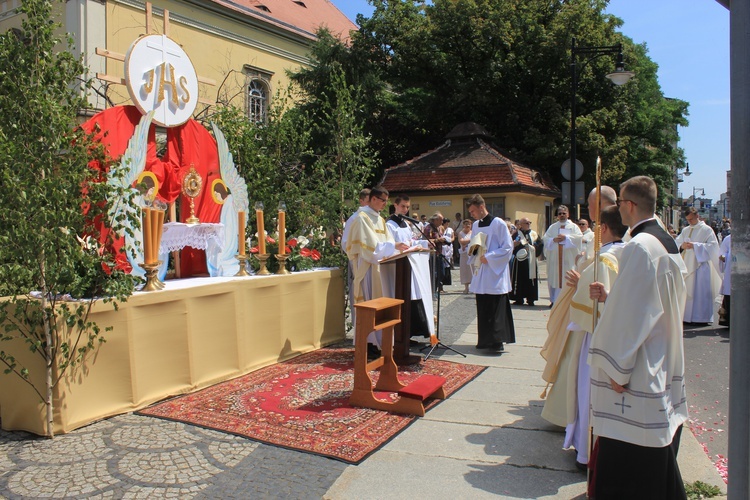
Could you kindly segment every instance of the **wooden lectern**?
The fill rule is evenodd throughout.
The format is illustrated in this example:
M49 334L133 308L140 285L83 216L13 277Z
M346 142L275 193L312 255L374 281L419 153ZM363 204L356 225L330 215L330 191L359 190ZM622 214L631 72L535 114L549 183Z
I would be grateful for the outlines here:
M394 327L400 323L400 307L404 302L399 299L383 297L355 304L356 314L354 376L354 387L349 400L351 405L419 416L424 416L425 412L424 401L430 398L445 399L444 385L446 381L443 377L429 374L423 375L408 385L398 381L398 370L393 354ZM367 337L372 330L383 330L382 356L370 362L367 361ZM381 391L398 393L398 399L378 399L373 391ZM369 374L373 370L379 370L379 377L375 387Z
M403 301L401 308L401 322L395 325L395 335L393 353L393 357L397 365L401 366L418 363L422 360L421 356L414 355L410 354L411 310L412 299L411 293L412 268L408 256L414 251L407 251L384 259L380 261L380 265L395 265L395 298ZM430 298L424 298L421 300L433 300ZM432 317L427 319L432 322Z

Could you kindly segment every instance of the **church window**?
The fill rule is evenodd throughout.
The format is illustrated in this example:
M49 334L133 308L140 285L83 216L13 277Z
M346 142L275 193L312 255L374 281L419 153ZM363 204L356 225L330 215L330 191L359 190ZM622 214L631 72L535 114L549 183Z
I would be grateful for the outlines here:
M245 65L243 69L246 79L246 101L245 103L247 116L253 123L261 125L267 123L269 107L271 98L271 80L274 73L249 65Z
M251 79L248 86L247 102L248 106L247 114L249 118L253 123L260 124L265 124L267 119L268 99L268 89L266 85L262 80L256 79Z

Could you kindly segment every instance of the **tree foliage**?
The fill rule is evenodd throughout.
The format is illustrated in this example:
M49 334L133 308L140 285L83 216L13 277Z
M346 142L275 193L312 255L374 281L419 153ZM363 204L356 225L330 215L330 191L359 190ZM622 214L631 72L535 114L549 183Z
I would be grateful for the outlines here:
M207 115L205 121L215 121L225 134L239 172L246 180L252 204L259 201L265 206L265 229L271 234L276 224L275 210L281 200L287 204L287 227L291 232L287 237L305 236L321 243L321 235L341 230L343 222L353 210L360 189L369 182L374 166L375 154L360 122L362 92L349 83L340 66L335 66L325 75L325 84L319 87L299 85L277 93L266 124L251 123L241 110L223 102ZM322 248L321 266L344 266L344 255L337 249ZM329 36L326 30L321 30L321 48ZM251 213L250 224L257 228L257 222Z
M92 160L104 160L101 149L78 127L77 115L86 104L77 80L83 72L82 64L72 53L70 44L56 34L60 25L52 20L53 1L25 0L19 9L24 18L21 29L0 34L0 207L0 295L8 297L0 303L0 341L8 341L8 350L0 349L0 360L7 373L14 373L30 384L48 407L48 433L52 436L52 390L69 368L80 363L102 338L99 327L87 319L96 294L115 304L132 294L136 278L114 269L114 256L110 251L113 233L106 226L119 230L121 221L106 220L111 203L132 203L131 193L104 182L102 172L88 166ZM29 369L18 362L13 350L25 347L43 359L47 368L46 387L37 387L29 376ZM111 176L121 175L118 166L112 166ZM70 296L89 299L70 302L65 299Z
M584 162L587 183L591 186L596 155L602 155L605 181L614 184L637 173L651 175L662 187L671 183L674 168L683 164L682 152L677 146L677 125L686 125L687 103L674 99L665 99L656 78L656 66L648 57L645 45L636 45L619 31L623 21L604 12L608 0L434 0L430 6L419 0L370 0L375 9L371 17L358 17L361 29L354 35L349 57L341 49L324 51L330 66L334 61L348 68L352 57L360 69L367 69L369 77L359 76L360 81L380 82L380 92L371 91L371 95L391 95L388 99L368 100L366 130L373 135L375 145L396 144L381 154L387 168L435 146L458 122L473 121L485 126L495 137L499 145L519 159L547 171L559 180L559 165L569 156L571 95L571 38L576 37L579 46L610 46L623 43L626 65L638 75L625 87L614 86L603 77L615 67L613 56L579 57L579 85L577 91L577 156Z

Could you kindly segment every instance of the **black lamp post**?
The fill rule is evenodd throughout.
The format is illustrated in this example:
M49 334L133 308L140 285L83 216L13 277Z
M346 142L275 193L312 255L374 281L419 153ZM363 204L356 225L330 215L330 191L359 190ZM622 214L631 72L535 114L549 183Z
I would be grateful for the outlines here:
M693 187L692 190L693 191L692 206L695 207L696 203L696 193L699 192L701 196L705 196L705 192L704 188L699 188Z
M624 66L622 50L622 44L607 46L588 47L576 45L576 39L572 37L571 48L571 74L572 80L571 91L571 111L570 166L571 172L575 172L576 166L576 123L577 111L576 106L579 69L578 64L578 56L588 56L581 65L581 67L592 60L604 55L613 54L617 54L617 60L615 71L606 75L614 84L619 86L625 84L634 76L633 72L625 71ZM570 189L570 201L571 205L576 205L576 187L575 176L571 176Z

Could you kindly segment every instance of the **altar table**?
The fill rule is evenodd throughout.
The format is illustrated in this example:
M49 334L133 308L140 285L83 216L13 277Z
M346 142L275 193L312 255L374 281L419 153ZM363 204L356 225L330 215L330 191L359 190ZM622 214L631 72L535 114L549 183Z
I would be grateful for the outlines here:
M90 316L102 329L106 342L98 347L84 365L67 374L54 391L54 433L66 433L102 418L136 410L170 396L192 392L345 339L344 286L341 270L327 269L281 275L234 278L196 278L166 281L166 290L135 294L115 312L110 304L96 303ZM0 374L0 419L4 430L23 430L44 435L45 410L37 395L16 376ZM2 348L10 351L29 368L31 376L42 388L45 372L41 358L30 353L27 347L4 342ZM104 332L105 326L114 326L113 331Z

